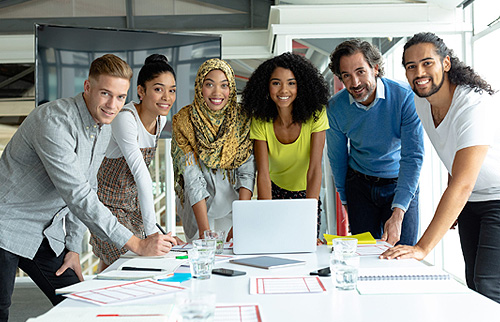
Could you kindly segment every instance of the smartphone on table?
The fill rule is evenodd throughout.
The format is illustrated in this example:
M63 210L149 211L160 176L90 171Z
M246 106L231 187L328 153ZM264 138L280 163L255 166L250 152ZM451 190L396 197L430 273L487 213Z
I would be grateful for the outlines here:
M214 274L226 276L239 276L247 274L245 273L247 272L235 270L222 268L216 268L212 270L213 275Z

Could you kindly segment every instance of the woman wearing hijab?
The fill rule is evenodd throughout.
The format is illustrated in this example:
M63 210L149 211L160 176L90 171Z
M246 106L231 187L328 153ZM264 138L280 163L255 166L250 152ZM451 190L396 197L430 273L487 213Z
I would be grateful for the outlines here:
M241 113L241 108L237 102L234 72L228 63L219 59L210 59L203 63L199 68L195 82L195 95L193 103L182 108L173 118L172 156L173 160L177 211L181 218L187 241L203 237L204 231L210 229L229 231L228 240L232 237L232 201L237 200L250 200L252 195L255 177L255 164L252 152L252 143L249 136L250 126L250 118Z

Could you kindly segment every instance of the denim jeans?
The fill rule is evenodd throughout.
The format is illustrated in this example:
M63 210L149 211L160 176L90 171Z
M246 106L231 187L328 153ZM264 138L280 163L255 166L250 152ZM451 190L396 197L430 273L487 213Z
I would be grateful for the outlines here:
M465 206L458 218L459 222L458 226L463 256L465 261L466 280L469 288L478 292L499 303L500 303L500 200L491 200L493 201L473 202L468 202Z
M348 217L351 233L356 234L367 232L371 233L375 239L380 239L383 233L384 225L387 220L392 216L392 212L391 208L397 184L397 180L386 184L381 184L377 182L372 182L356 174L349 169L346 179L346 190ZM418 189L404 216L401 231L401 236L397 245L416 245L417 239L419 218L418 199L419 190Z
M60 276L56 276L55 273L62 265L67 251L65 250L61 255L56 257L49 245L48 241L44 239L35 256L32 260L22 257L0 248L0 291L0 322L6 322L8 319L9 309L15 281L15 276L17 267L21 268L37 285L55 306L65 298L64 296L55 294L55 290L79 282L77 275L72 269L68 269Z

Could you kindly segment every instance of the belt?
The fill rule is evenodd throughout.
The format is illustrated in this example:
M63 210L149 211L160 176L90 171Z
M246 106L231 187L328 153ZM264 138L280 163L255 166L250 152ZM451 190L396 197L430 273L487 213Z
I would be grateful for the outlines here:
M383 185L396 183L398 179L397 177L395 178L383 178L367 175L355 170L351 168L348 168L355 174L360 178L361 178L371 183L375 183L379 185Z

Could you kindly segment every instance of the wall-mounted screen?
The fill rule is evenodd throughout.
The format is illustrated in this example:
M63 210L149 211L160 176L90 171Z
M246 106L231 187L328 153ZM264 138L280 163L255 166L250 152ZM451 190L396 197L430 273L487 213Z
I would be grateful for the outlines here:
M169 121L162 134L163 138L170 137L171 129L171 117L182 107L192 102L194 95L194 82L198 68L207 58L221 58L221 35L194 34L188 33L171 33L116 29L73 27L36 24L35 41L36 87L36 100L37 104L65 97L71 97L83 91L84 80L87 79L90 63L96 58L108 53L112 53L123 59L132 67L134 74L128 95L128 100L138 101L136 84L139 71L147 57L154 53L164 54L167 58L176 72L177 92L177 99L169 115Z

